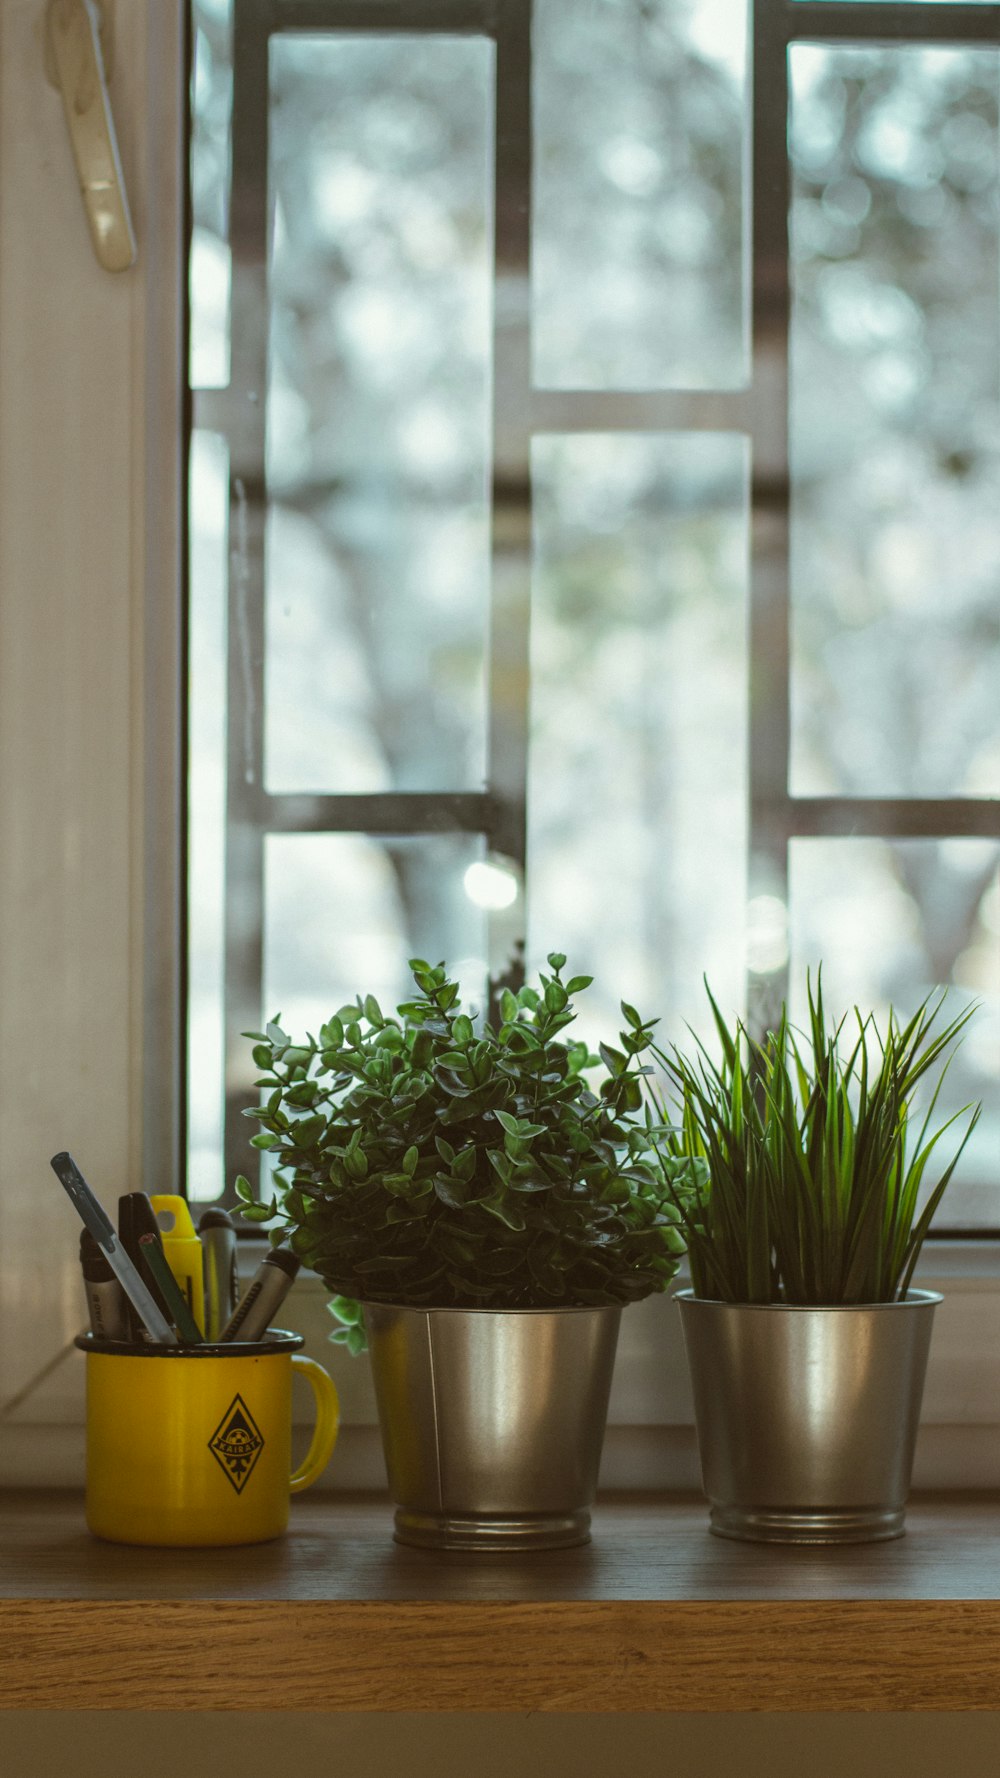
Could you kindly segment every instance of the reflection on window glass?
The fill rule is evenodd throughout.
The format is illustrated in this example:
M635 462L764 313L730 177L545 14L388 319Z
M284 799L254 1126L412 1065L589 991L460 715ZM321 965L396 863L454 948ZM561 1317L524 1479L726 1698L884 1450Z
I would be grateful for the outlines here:
M535 378L543 387L578 388L736 387L745 378L742 159L747 10L742 0L666 0L654 7L641 0L590 0L586 7L559 0L536 0L534 38L535 84L533 277Z
M208 432L195 432L191 443L189 517L191 583L197 594L190 606L188 724L191 765L188 795L189 830L188 945L188 1106L189 1190L191 1197L215 1199L223 1190L224 970L225 733L227 692L225 687L228 500L229 456L223 440Z
M232 97L231 39L231 0L195 0L192 9L193 37L190 164L192 228L189 268L190 325L190 383L195 388L224 387L229 381L229 330L231 258L228 234L228 214Z
M589 1039L618 1031L622 995L648 1016L663 1016L663 1038L677 1040L684 1020L705 1029L704 971L724 1005L741 1006L745 885L746 464L744 442L732 436L584 436L536 441L536 572L532 624L532 749L529 783L529 955L536 966L553 947L566 952L573 970L594 974L596 984L581 1001L581 1025Z
M793 257L792 411L793 787L797 792L898 795L992 795L1000 791L1000 405L998 401L998 56L996 50L798 48L792 49Z
M883 1028L889 1005L906 1016L935 988L952 986L947 1005L953 1015L973 1001L980 1003L945 1081L938 1108L944 1117L970 1102L983 1100L983 1114L937 1216L936 1227L971 1227L996 1224L1000 1207L1000 1113L995 1086L1000 1068L1000 844L961 838L947 840L894 842L854 839L793 841L791 849L791 947L796 1016L805 1011L805 971L822 963L824 994L831 1015L855 1006L873 1011Z
M414 955L448 963L477 1009L482 1010L486 976L484 917L476 898L476 867L482 864L482 843L476 836L454 835L384 840L355 835L323 834L271 835L266 842L264 1004L267 1018L280 1012L283 1026L293 1036L318 1029L341 1005L372 992L386 1012L414 988L406 962Z
M272 39L270 173L272 219L268 452L266 779L271 791L478 788L484 772L484 662L489 563L488 479L491 208L489 193L493 48L482 38L293 36Z

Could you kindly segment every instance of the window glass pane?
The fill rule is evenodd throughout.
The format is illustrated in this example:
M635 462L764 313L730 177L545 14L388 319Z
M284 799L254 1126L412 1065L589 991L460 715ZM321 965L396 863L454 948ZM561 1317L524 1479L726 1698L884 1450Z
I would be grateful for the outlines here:
M935 988L954 984L947 1006L951 1016L973 1001L980 1003L945 1081L938 1107L943 1119L971 1101L983 1100L983 1114L937 1214L935 1226L956 1228L996 1225L1000 1196L1000 844L967 839L890 842L863 839L797 840L791 845L791 951L795 1016L801 1019L805 1010L805 971L822 963L824 994L831 1016L855 1006L875 1013L883 1028L890 1003L905 1017Z
M792 389L793 787L797 792L911 795L993 795L1000 791L1000 473L1000 409L998 405L998 57L995 50L797 48L791 51L794 184L791 220L793 267Z
M745 879L746 465L744 441L730 436L584 436L536 441L536 573L532 627L532 750L529 789L529 952L535 965L553 948L566 952L573 972L593 973L596 984L581 1001L581 1029L591 1038L618 1031L622 996L662 1022L663 1037L679 1039L683 1019L705 1030L704 971L724 1005L742 1006Z
M190 327L190 380L192 388L224 387L229 381L229 319L231 272L228 220L232 95L231 39L231 0L192 0L193 41L190 170L192 210L192 232L189 265Z
M193 1199L216 1198L223 1190L224 972L224 857L225 835L226 612L229 469L227 446L218 435L196 431L191 442L189 518L190 577L188 734L191 764L188 804L188 1190Z
M469 890L477 883L469 868L481 861L482 843L476 836L454 835L400 839L375 839L358 835L322 834L271 835L265 842L265 908L264 1017L279 1015L290 1036L313 1032L341 1005L372 992L386 1011L406 996L413 986L406 960L418 954L433 963L446 961L477 1008L482 1009L486 977L484 916Z
M292 36L272 40L270 168L272 219L268 447L266 779L270 791L462 788L481 784L484 766L484 658L489 565L488 481L491 205L489 184L493 47L481 38Z
M535 380L542 386L566 388L731 387L745 378L742 158L746 54L746 7L743 0L589 0L584 4L536 0L533 271Z

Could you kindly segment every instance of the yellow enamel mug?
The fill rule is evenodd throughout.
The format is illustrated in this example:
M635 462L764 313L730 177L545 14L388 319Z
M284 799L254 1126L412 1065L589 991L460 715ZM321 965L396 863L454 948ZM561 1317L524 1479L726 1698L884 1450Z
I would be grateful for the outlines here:
M112 1541L143 1545L202 1546L245 1544L271 1540L287 1530L290 1494L306 1488L320 1476L333 1450L340 1420L336 1386L322 1366L299 1354L300 1335L272 1329L262 1341L189 1347L111 1343L82 1334L75 1343L87 1354L87 1525L95 1535ZM301 1466L291 1473L292 1367L312 1385L317 1419L309 1449Z

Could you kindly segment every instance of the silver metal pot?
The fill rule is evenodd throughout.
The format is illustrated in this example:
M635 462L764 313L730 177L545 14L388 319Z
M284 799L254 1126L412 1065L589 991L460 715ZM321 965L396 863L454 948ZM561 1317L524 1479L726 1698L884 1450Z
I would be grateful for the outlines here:
M441 1548L511 1550L557 1548L589 1541L590 1507L596 1488L621 1312L619 1307L538 1310L418 1309L367 1303L364 1308L390 1490L396 1502L395 1535L398 1542Z
M935 1292L911 1291L904 1302L861 1306L736 1305L706 1300L687 1290L677 1295L692 1381L704 1487L710 1503L710 1530L721 1536L751 1541L816 1544L879 1541L902 1535L934 1310L941 1299Z

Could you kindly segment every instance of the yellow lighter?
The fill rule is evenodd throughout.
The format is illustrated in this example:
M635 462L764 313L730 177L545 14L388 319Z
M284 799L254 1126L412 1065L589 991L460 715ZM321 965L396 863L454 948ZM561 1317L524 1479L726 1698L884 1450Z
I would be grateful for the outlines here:
M160 1229L164 1254L173 1275L185 1297L201 1333L205 1334L205 1318L203 1248L194 1227L187 1201L179 1195L159 1194L151 1196L151 1203Z

